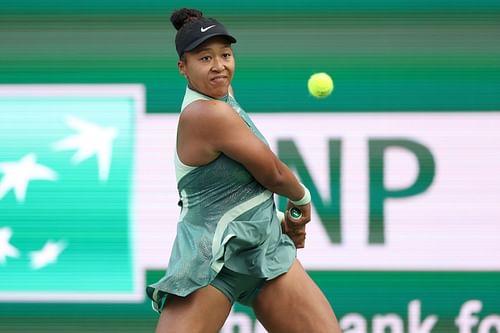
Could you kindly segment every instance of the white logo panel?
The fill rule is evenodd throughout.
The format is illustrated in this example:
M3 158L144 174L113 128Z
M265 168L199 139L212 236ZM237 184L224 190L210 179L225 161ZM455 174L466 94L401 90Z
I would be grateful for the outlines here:
M292 140L298 148L322 200L330 200L328 141L340 139L341 145L341 227L341 243L332 244L315 209L308 229L306 248L299 251L299 257L308 269L413 270L500 270L500 139L500 113L455 113L365 113L359 114L331 113L253 114L252 119L267 138L276 154L278 140ZM179 210L176 205L177 197L173 161L177 115L149 115L139 120L138 166L137 170L138 212L141 228L142 245L141 261L147 268L165 268L175 234ZM384 243L374 245L368 241L370 213L370 160L369 141L403 139L418 143L431 153L435 163L435 173L431 185L420 193L398 198L385 198L384 203ZM409 150L391 147L384 152L384 187L388 190L405 189L414 183L421 171L415 154Z

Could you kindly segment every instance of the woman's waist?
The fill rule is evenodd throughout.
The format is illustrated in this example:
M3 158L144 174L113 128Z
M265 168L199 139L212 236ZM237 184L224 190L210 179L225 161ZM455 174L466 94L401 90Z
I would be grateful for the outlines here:
M181 197L181 206L180 221L191 224L208 227L209 225L215 226L220 223L226 223L238 219L248 220L263 219L271 219L275 209L274 202L273 193L267 190L264 190L243 200L233 200L236 198L218 198L214 201L206 199L195 202L187 200L189 204L185 205L184 201Z
M234 183L230 185L224 184L203 187L199 186L186 186L178 188L180 199L179 205L184 208L195 208L193 207L224 209L231 208L243 202L247 201L267 191L266 189L256 181L252 181L245 184L240 184Z

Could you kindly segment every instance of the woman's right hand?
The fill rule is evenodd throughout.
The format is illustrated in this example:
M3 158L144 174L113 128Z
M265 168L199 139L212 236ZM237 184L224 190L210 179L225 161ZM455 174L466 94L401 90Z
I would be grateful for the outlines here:
M311 221L311 205L309 204L297 206L288 201L286 210L285 215L283 228L285 233L291 238L297 248L304 248L305 244L306 232L305 228L307 223ZM302 214L299 218L296 219L291 217L289 212L291 208L296 208L300 210Z

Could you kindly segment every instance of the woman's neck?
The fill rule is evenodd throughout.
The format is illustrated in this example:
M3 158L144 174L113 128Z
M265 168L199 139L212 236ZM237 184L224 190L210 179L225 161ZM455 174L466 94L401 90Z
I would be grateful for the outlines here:
M227 94L222 97L214 97L206 94L196 89L190 84L188 84L188 88L196 92L209 98L218 100L226 102L228 97L228 94Z

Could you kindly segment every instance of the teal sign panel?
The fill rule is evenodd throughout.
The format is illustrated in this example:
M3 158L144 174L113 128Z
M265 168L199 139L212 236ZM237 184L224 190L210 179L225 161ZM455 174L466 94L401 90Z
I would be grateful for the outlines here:
M140 299L143 293L134 256L132 188L135 115L143 101L128 93L130 85L121 93L114 87L110 87L110 95L106 96L106 86L82 87L77 93L56 87L38 89L45 90L43 94L36 94L30 86L20 86L19 90L9 90L11 94L3 92L0 98L0 300L123 300Z

